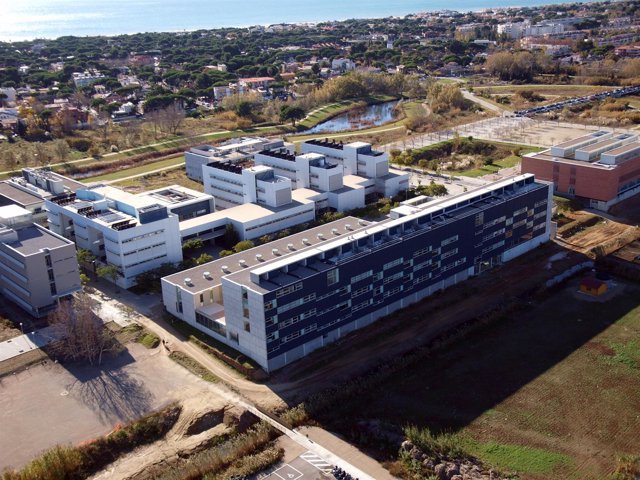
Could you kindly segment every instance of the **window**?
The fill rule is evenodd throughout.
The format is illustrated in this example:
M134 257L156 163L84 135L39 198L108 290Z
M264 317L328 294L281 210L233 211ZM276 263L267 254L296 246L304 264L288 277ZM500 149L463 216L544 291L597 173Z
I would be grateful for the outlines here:
M302 289L303 285L301 281L296 283L288 286L278 290L276 293L276 297L279 298L299 290Z
M401 257L399 258L394 260L385 264L384 263L383 270L386 270L394 267L403 263L404 260L403 257Z
M368 270L368 271L358 275L352 277L350 283L352 284L365 279L372 276L373 275L373 271L372 270Z
M442 253L441 258L441 259L445 259L454 255L458 253L458 248L455 248L446 252Z
M370 284L368 285L360 288L354 291L353 292L351 296L353 298L368 292L372 289L372 285Z
M246 322L245 320L244 325L244 329L245 331L250 333L251 331L250 322Z
M339 271L338 269L334 269L327 272L327 286L331 286L335 284L339 281Z
M475 227L483 225L484 221L484 212L479 212L481 213L476 214L475 219Z
M455 236L452 236L443 240L442 239L441 246L445 246L457 241L458 241L459 236L457 235L453 235Z
M199 296L200 306L203 306L204 302L204 295L202 292Z
M267 311L272 309L276 307L277 303L276 300L272 300L264 303L264 310Z
M400 279L403 277L404 273L402 272L397 272L389 277L385 278L383 283L386 284L387 284Z

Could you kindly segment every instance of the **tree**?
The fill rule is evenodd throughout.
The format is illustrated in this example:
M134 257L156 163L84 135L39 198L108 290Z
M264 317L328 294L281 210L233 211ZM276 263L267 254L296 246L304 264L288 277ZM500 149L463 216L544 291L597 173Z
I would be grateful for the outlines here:
M293 106L282 106L280 113L280 119L283 123L288 120L291 120L293 126L295 127L296 120L304 119L305 115L305 111L301 107Z
M210 262L214 260L214 257L211 255L206 253L202 253L196 260L196 265L201 265Z
M234 227L233 224L230 223L226 225L224 238L224 242L225 246L229 248L236 244L239 240L239 236Z
M114 333L104 326L102 321L94 312L97 302L85 294L78 294L73 300L63 301L58 306L48 317L48 321L52 328L53 336L58 340L52 344L53 353L74 361L83 360L87 361L92 365L100 365L104 352L117 350L118 344L115 339Z
M78 262L82 264L83 263L88 264L92 263L95 259L95 257L91 251L84 249L78 249L76 253Z
M97 268L96 272L99 277L109 280L117 285L116 281L117 281L119 274L119 270L117 266L110 264L102 266ZM116 291L118 291L117 288L116 286Z
M233 250L237 253L247 250L254 247L256 245L250 240L245 240L238 242L233 248Z
M190 239L184 242L182 246L183 251L194 250L202 248L204 246L204 242L201 239L197 238L193 238L195 239Z
M69 146L68 145L66 141L62 140L57 140L54 144L54 148L56 155L59 158L57 159L62 161L66 160L70 152Z

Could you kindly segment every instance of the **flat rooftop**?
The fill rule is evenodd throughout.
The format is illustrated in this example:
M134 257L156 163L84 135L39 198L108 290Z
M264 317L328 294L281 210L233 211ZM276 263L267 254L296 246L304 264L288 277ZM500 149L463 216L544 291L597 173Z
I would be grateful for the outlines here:
M626 145L619 147L616 148L606 152L604 152L608 155L620 155L640 148L640 143L638 142L633 142Z
M298 269L304 269L309 274L328 269L333 267L329 262L312 259L319 254L333 250L344 244L356 242L393 229L402 225L403 236L422 229L442 226L462 216L471 215L490 205L500 203L510 196L521 194L545 186L535 182L532 174L526 174L492 183L461 195L432 202L417 208L409 215L395 219L388 219L377 223L364 221L353 217L349 217L312 229L197 267L163 278L168 282L182 287L191 292L196 293L220 284L222 277L239 284L249 286L253 290L260 292L268 292L288 282L280 276L290 277L289 283L297 280L306 274ZM311 260L312 264L307 267L298 266L295 275L281 274L276 278L256 284L251 280L251 272L257 275L278 270L284 266L293 264L304 259ZM379 244L387 246L398 238L387 241L379 240ZM423 222L419 225L412 222L423 218Z
M304 188L292 190L292 203L279 207L271 207L267 205L260 205L252 203L248 203L228 208L197 217L184 220L180 224L180 231L187 230L218 221L224 219L234 220L243 223L258 220L290 209L296 206L312 203L312 198L318 195L319 192Z
M151 191L140 193L139 196L149 197L167 206L174 206L181 203L199 199L210 198L211 196L202 192L177 185L172 185L164 188Z
M329 239L347 235L366 228L372 223L353 217L346 217L339 220L273 241L230 256L226 257L165 277L164 280L175 285L179 285L190 292L195 293L220 285L222 277L241 270L248 272L257 265L265 265L272 261L277 261L304 250L309 249ZM351 226L352 231L346 229L347 224ZM334 228L338 231L340 235L333 233ZM184 283L187 278L191 279L189 283ZM207 277L203 276L206 272L210 273ZM293 249L289 248L290 243ZM274 254L274 249L278 250ZM240 264L244 261L244 266Z
M538 153L527 154L527 158L534 158L537 160L580 166L605 170L611 170L617 167L617 165L611 165L603 164L598 162L599 158L595 158L589 161L584 161L551 155L550 150L546 150Z
M568 148L582 143L586 141L596 139L611 132L600 130L587 135L581 136L577 138L563 142L559 144L555 145L555 147L562 148Z
M34 193L30 193L14 185L11 182L3 181L0 184L0 196L5 199L10 203L14 203L24 207L43 203L43 199ZM1 204L3 203L0 197L0 203Z
M33 225L23 228L17 229L18 241L8 244L9 246L23 255L30 255L36 253L45 248L53 249L68 245L72 245L72 242L61 238L48 230L38 225Z
M617 138L616 138L612 138L604 141L589 145L590 146L581 147L576 151L587 152L591 152L599 150L603 148L606 148L615 144L622 140Z

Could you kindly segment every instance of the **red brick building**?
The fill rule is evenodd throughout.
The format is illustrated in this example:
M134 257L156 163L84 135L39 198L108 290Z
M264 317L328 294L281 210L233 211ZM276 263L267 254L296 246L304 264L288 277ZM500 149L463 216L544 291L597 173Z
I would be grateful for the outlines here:
M522 173L532 173L540 180L554 182L554 194L584 200L589 207L605 211L615 204L640 193L640 145L636 135L626 133L616 134L606 131L598 131L555 146L548 150L523 156L521 166Z

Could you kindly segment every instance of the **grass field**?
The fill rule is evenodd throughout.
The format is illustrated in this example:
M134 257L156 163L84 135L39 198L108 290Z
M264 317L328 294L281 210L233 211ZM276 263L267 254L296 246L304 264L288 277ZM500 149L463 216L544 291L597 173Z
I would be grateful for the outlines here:
M422 357L403 372L349 404L343 404L331 415L341 419L332 427L347 430L362 421L371 420L401 427L410 423L436 431L449 430L454 432L463 448L488 464L505 472L517 472L520 479L605 479L614 470L616 454L640 454L640 285L618 283L616 295L606 301L589 301L577 293L577 280L536 305L531 305L471 334L430 357Z
M114 185L121 187L133 192L152 190L176 184L188 188L199 191L203 191L203 185L188 178L183 168L177 168L157 173L149 174L142 177L116 182Z
M123 169L106 174L97 176L84 178L82 181L86 183L100 181L111 181L129 177L130 176L139 175L159 169L181 165L185 162L183 154L179 154L157 162L148 163L142 166L127 169Z

